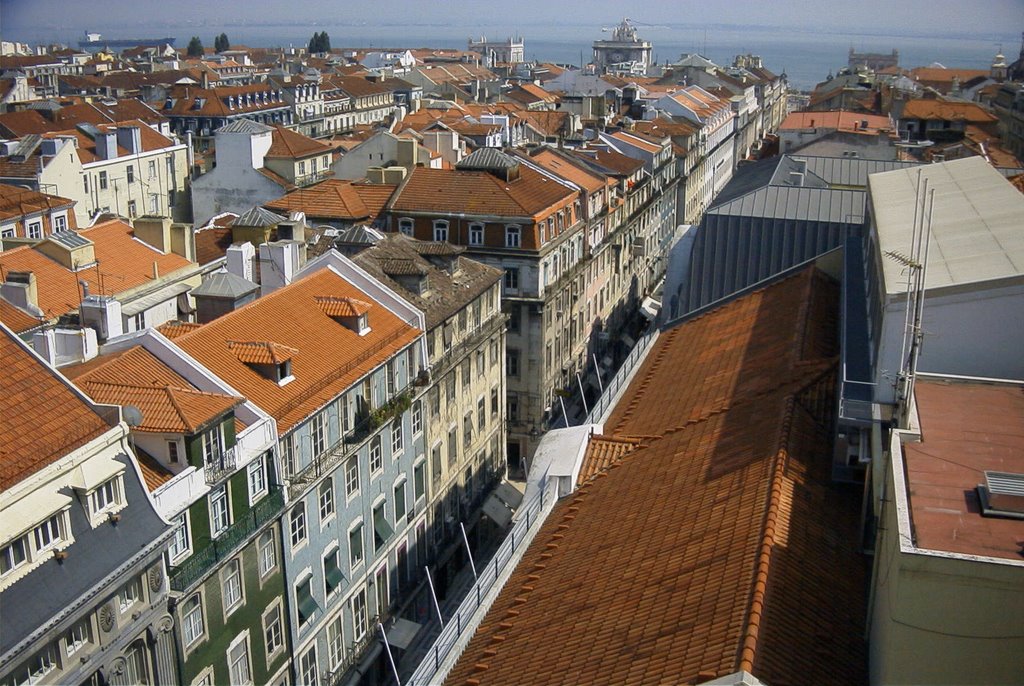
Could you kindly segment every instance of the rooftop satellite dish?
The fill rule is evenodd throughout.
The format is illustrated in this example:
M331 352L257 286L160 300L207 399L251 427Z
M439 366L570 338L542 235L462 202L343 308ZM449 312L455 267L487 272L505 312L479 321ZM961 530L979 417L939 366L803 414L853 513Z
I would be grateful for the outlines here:
M122 412L124 419L129 426L134 427L141 425L144 417L138 407L127 405L123 407Z

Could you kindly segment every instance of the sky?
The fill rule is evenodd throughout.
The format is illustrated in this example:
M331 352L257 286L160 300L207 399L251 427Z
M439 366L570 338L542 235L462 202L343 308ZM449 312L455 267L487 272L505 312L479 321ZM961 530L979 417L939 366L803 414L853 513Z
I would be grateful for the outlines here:
M155 27L162 23L229 24L233 22L280 23L317 22L331 24L356 22L413 24L418 23L506 26L508 31L540 24L614 25L625 9L632 19L645 23L778 26L800 28L851 29L908 35L934 34L984 35L990 31L1005 34L1008 26L1024 31L1024 0L729 0L725 2L683 2L679 0L644 0L631 6L619 0L518 0L512 3L476 0L372 0L360 2L341 0L294 0L287 2L262 2L250 0L177 0L169 2L139 0L0 0L0 38L16 39L18 34L46 27L75 28L77 33L93 25Z

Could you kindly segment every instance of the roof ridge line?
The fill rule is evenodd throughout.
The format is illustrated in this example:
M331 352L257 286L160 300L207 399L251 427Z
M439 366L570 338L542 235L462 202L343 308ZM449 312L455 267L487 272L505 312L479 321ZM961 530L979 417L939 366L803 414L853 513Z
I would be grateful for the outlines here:
M776 526L781 508L782 488L782 476L788 457L788 438L791 432L796 398L791 394L785 399L785 407L779 431L779 447L774 456L768 491L768 505L763 526L757 562L754 572L753 585L740 652L737 669L753 673L757 650L759 632L767 595L767 586L775 540Z
M194 433L196 429L186 417L184 410L180 405L173 391L171 386L168 385L163 389L183 424L189 431L189 433Z

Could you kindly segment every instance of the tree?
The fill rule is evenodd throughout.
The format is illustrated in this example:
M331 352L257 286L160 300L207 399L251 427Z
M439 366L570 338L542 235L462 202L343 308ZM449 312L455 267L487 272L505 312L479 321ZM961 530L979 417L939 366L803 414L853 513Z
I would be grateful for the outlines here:
M230 44L226 33L222 33L216 37L215 36L214 45L216 53L221 53L229 49L230 49Z
M193 36L190 41L187 48L187 55L190 57L201 57L204 53L204 47L199 37Z
M309 54L330 52L331 49L329 36L326 31L314 33L309 42L308 50Z

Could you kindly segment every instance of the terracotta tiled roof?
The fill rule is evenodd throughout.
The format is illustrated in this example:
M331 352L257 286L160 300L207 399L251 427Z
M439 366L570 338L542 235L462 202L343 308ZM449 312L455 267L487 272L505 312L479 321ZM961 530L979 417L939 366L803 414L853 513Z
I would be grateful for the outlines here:
M203 326L197 323L177 321L169 321L156 328L160 333L172 340Z
M814 128L832 129L849 133L861 133L871 135L876 135L881 131L892 130L892 125L888 117L839 110L826 112L796 112L789 114L780 126L780 131L799 129ZM862 121L867 121L867 127L861 125Z
M1010 183L1018 190L1024 193L1024 174L1019 174L1014 176L1009 179Z
M229 340L226 345L242 363L264 365L271 364L280 364L293 358L300 350L268 341L235 341Z
M923 377L914 386L923 441L903 443L911 518L917 546L925 549L1001 558L1020 561L1024 521L981 515L975 487L986 483L985 470L1024 474L1024 387L1018 384L992 384L927 379Z
M332 153L332 148L325 144L279 125L274 125L272 137L272 143L266 154L269 157L300 158L314 155Z
M82 396L78 395L67 381L23 347L6 326L0 326L0 357L3 361L3 391L0 395L0 415L3 419L3 438L0 442L0 490L5 490L108 430L109 426Z
M118 126L134 126L139 128L142 152L150 152L175 145L172 140L155 131L144 122L139 120L131 120L109 124L96 124L96 128L101 131L114 132ZM47 138L70 137L77 139L77 153L83 164L87 164L99 160L96 151L96 141L78 129L67 129L69 130L49 132L43 136ZM117 157L127 157L132 154L125 148L117 145Z
M109 355L104 355L84 363L67 367L64 372L97 403L135 406L142 412L142 422L132 430L146 432L195 434L245 400L224 394L199 391L185 379L140 345Z
M596 193L602 191L606 186L606 178L593 171L589 171L579 162L570 157L562 155L548 148L541 148L538 152L527 158L532 162L565 179L583 188L589 193Z
M447 679L450 684L697 684L744 669L768 684L863 684L867 678L864 627L864 561L859 552L860 491L831 485L831 449L827 418L812 411L811 397L832 398L837 287L812 269L665 331L623 397L628 410L604 426L620 435L635 425L650 436L556 505Z
M282 197L265 204L266 208L278 212L303 211L308 218L323 221L335 220L372 222L379 214L396 189L396 185L363 183L337 179L328 179L314 186L293 191Z
M175 475L154 458L136 445L134 450L147 490L154 492L161 486L169 482Z
M900 119L908 119L958 121L977 123L992 123L997 121L997 117L987 111L976 103L968 102L917 99L908 101L905 105Z
M16 333L23 333L39 326L44 322L15 306L4 299L0 297L0 321Z
M20 137L31 134L40 134L52 130L53 126L38 110L29 109L0 114L0 133L14 137Z
M230 226L220 226L216 225L198 230L194 233L195 241L196 260L198 264L204 265L221 258L225 257L227 249L233 244L233 234ZM232 215L232 219L236 216Z
M633 146L649 153L656 154L661 152L661 146L652 143L638 136L631 135L626 132L619 131L610 134L610 137L625 144Z
M90 293L96 295L115 295L153 281L154 262L163 277L193 264L175 253L163 254L143 242L134 239L132 227L120 220L111 220L76 233L93 242L97 266L73 271L28 246L0 252L0 267L5 273L10 270L35 272L37 281L38 305L49 320L78 309L81 296L80 279L88 283Z
M350 297L318 296L313 299L319 304L322 311L330 317L356 317L368 312L371 307L370 303Z
M272 181L287 191L295 189L296 186L280 175L265 167L255 170Z
M577 481L577 485L582 485L599 473L618 463L625 456L641 445L641 441L637 439L618 438L611 436L595 436L589 441Z
M55 195L51 195L16 186L0 184L0 219L8 219L38 212L74 206L75 201Z
M989 76L989 70L967 69L955 69L939 67L918 67L909 71L911 75L915 80L932 84L951 84L954 78L958 79L962 83L979 76Z
M398 192L391 208L393 212L450 212L474 215L493 215L511 217L530 217L572 197L576 192L525 166L521 166L519 179L507 182L485 171L456 171L440 169L415 168L406 183Z
M324 268L176 339L176 343L240 393L276 418L280 432L286 431L377 366L416 339L420 332L383 307L374 308L368 323L372 330L362 336L333 320L320 309L315 296L350 297L366 301L373 299L329 269ZM296 350L292 359L292 373L296 379L282 387L239 360L228 341L269 340Z
M571 153L581 160L590 164L610 174L628 176L633 174L643 167L643 161L623 155L619 152L595 149L596 150L575 150Z

